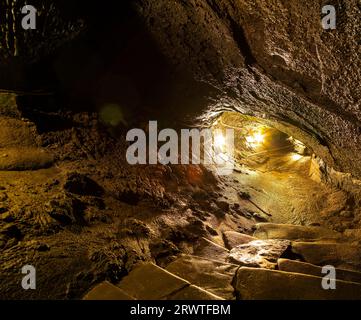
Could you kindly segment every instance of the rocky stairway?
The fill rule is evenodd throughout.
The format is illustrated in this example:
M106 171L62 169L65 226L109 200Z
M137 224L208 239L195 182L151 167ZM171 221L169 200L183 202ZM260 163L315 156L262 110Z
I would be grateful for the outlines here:
M206 300L259 299L328 299L332 300L349 299L361 299L361 272L357 271L361 265L361 250L358 242L344 235L324 228L266 223L256 225L254 237L232 231L223 232L224 246L202 237L194 246L192 252L181 255L163 269L151 263L143 263L134 268L117 286L104 282L92 289L84 298L88 300L126 300L130 299L149 300ZM333 265L336 269L336 290L326 290L322 288L323 273L321 267L326 265Z
M142 263L133 269L120 283L115 286L107 282L104 282L92 289L84 298L86 300L223 300L222 298L209 292L166 270L152 263Z

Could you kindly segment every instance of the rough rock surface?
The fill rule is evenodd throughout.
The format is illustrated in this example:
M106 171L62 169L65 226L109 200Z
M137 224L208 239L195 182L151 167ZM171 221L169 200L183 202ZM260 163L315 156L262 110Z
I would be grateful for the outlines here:
M331 230L319 227L307 226L302 226L286 224L261 223L256 225L256 231L254 232L254 236L260 239L278 239L301 240L305 240L328 239L341 239L341 234Z
M200 238L202 239L198 240L194 247L193 251L193 255L201 257L208 258L212 257L212 259L219 261L226 261L227 258L229 253L229 250L205 238Z
M186 287L178 292L176 292L166 297L166 300L213 300L223 300L223 299L199 287L193 285L189 285L191 286Z
M95 287L83 297L83 300L97 300L95 301L104 300L135 300L119 288L106 281L101 283Z
M255 267L274 269L277 261L290 245L290 241L286 240L255 240L246 244L240 245L232 249L229 254L229 259L234 263L238 264L242 266Z
M15 98L10 94L0 94L0 103L3 103L0 109L0 114L8 115L0 118L0 170L35 170L50 167L54 161L54 156L39 146L39 136L35 124L30 121L23 121L17 118L19 116L19 112Z
M183 67L187 66L192 78L198 78L208 84L207 93L209 98L217 98L217 102L212 106L217 110L233 108L242 112L282 122L282 126L294 136L307 143L330 165L341 171L351 172L360 178L361 170L357 164L360 157L359 123L360 117L359 107L360 93L356 85L360 80L358 35L360 26L357 22L357 18L360 14L356 0L341 4L337 7L338 23L336 30L326 31L322 29L320 1L301 3L297 0L267 3L261 0L253 1L219 1L197 0L186 2L180 1L173 2L161 1L155 3L140 1L138 5L138 12L165 55L176 65ZM203 102L204 109L211 106L209 100ZM197 108L201 111L201 105Z
M361 115L359 109L360 91L357 85L361 76L358 38L361 26L357 23L360 12L357 0L351 0L337 6L337 30L326 31L321 27L322 7L317 0L301 3L297 0L267 3L263 1L194 0L185 2L181 0L170 2L166 0L154 2L142 0L135 2L125 1L122 9L136 15L144 27L144 32L152 37L150 48L167 59L161 63L178 75L165 79L170 94L162 101L163 110L169 115L175 115L181 118L185 115L199 115L206 111L205 119L212 114L206 112L231 109L269 120L300 140L306 142L330 166L339 171L351 173L360 179L361 170L357 164L361 158L359 147L361 143L359 130ZM45 33L34 38L24 39L13 31L8 34L6 25L1 28L2 39L13 39L8 43L2 43L1 60L17 55L26 61L34 41L42 43L35 48L42 52L50 52L64 41L70 41L81 30L82 2L78 5L66 5L62 2L53 0L53 10L49 25L43 26ZM110 10L100 11L94 10L86 22L97 24L102 15L108 14ZM5 7L10 10L21 5L12 1ZM99 17L92 20L92 14ZM104 7L110 6L109 0ZM22 21L16 17L15 22ZM133 61L134 65L140 61Z
M330 264L342 268L352 269L357 271L361 266L361 247L357 244L345 243L311 242L293 242L292 245L292 251L297 254L301 255L305 261L317 265L325 265Z
M54 162L54 157L48 153L44 150L36 148L8 148L4 149L0 149L0 170L16 171L33 170L42 169L51 167Z
M283 259L278 259L278 270L283 271L310 275L322 277L326 275L322 271L322 267L307 263L293 260ZM361 283L361 273L353 271L340 269L336 269L336 279L345 281Z
M169 300L222 300L221 298L205 290L191 284L185 280L151 263L146 263L138 266L117 285L120 289L136 299L143 300L158 300L162 299Z
M234 289L232 285L232 281L239 266L232 264L218 262L213 260L212 261L210 256L209 259L202 259L194 256L184 255L179 258L167 266L166 270L190 282L191 283L201 287L214 294L227 300L231 300L234 299Z
M326 299L335 300L361 300L361 285L357 283L338 280L336 283L336 290L324 290L321 285L322 281L321 277L312 276L295 273L262 269L241 267L237 273L236 286L236 290L239 295L240 299L249 300L299 300L303 299L308 300L322 300Z
M146 263L137 267L118 284L117 286L129 295L141 300L158 300L166 297L167 296L188 286L190 283L150 263Z
M104 1L101 6L88 3L50 0L38 10L49 18L39 21L39 31L24 39L19 16L5 17L20 14L19 7L24 1L0 1L0 6L5 8L0 14L0 88L14 90L19 94L0 96L0 154L5 155L0 161L4 171L0 171L0 240L1 256L0 298L78 298L92 286L107 279L116 284L139 260L169 263L179 251L223 261L230 255L228 250L206 239L230 229L249 233L257 217L249 217L243 207L237 215L232 204L239 204L240 199L219 198L219 179L199 166L162 166L130 168L123 162L125 146L111 138L134 126L145 128L144 119L156 118L168 124L189 122L207 124L220 112L227 110L253 116L304 142L320 159L316 169L325 174L335 173L334 185L343 186L343 178L351 185L360 185L361 171L360 99L359 8L357 0L337 3L337 30L326 31L321 28L321 1L207 0L144 0ZM293 243L294 252L314 264L332 263L340 267L360 268L360 252L358 244L342 244L333 242ZM342 284L348 291L319 294L305 293L302 281L310 284L308 291L317 283L312 276L292 276L261 270L260 282L268 286L276 276L280 290L271 289L282 297L318 297L339 298L359 296L358 286ZM152 265L138 276L151 275L147 280L154 289L154 296L138 295L143 298L160 298L186 290L183 298L213 295ZM360 212L352 210L358 199L343 198L341 207L322 216L316 211L317 221L298 219L297 224L321 223L324 216L337 223L346 218L338 228L342 231L360 223ZM19 290L17 273L25 263L37 264L39 291ZM106 127L93 111L103 107L110 99L119 105L120 127ZM245 244L251 254L245 263L273 267L280 252L272 252L271 263L255 248ZM312 239L320 236L311 229L273 232L282 238ZM56 92L64 93L66 99L50 103L49 93L32 89L47 89L56 83ZM72 41L82 28L83 9L88 27L85 40L78 39L67 46L61 44ZM300 284L297 292L283 291L283 280ZM321 197L327 210L340 200L336 197ZM152 275L165 281L168 286L153 282ZM111 3L121 3L122 10L112 10ZM44 148L54 159L55 167L50 157L42 158ZM76 179L68 179L71 172L80 172ZM262 297L262 289L256 294L250 293L249 297ZM19 153L12 153L13 148L26 148ZM251 200L260 205L259 198L253 196ZM88 112L75 113L82 107ZM55 285L49 287L49 276ZM43 59L51 51L54 55ZM252 279L253 270L246 278Z
M233 231L225 231L223 234L223 238L226 248L230 249L230 250L239 245L248 243L254 240L256 240L256 238L248 235Z

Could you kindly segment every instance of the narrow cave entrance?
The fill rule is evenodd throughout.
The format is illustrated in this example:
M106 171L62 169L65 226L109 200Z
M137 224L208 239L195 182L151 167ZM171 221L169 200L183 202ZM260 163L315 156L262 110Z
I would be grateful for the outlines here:
M224 196L226 200L233 197L226 186L230 186L239 192L233 200L240 201L241 207L245 208L256 220L264 222L285 223L301 225L323 225L322 216L337 209L344 201L332 190L313 178L314 171L319 170L315 167L313 151L302 142L272 126L272 123L266 120L243 115L235 112L225 112L214 122L212 128L223 132L227 129L234 129L234 160L235 168L230 176L223 177L225 183Z

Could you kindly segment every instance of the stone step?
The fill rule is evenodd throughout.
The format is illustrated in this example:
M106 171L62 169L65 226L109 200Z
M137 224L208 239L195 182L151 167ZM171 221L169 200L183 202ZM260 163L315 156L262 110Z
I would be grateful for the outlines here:
M169 295L163 300L224 300L224 299L205 290L204 289L194 285L190 285L179 291Z
M361 285L358 283L336 280L336 290L326 290L322 288L322 278L309 275L273 270L243 267L237 271L236 286L236 291L239 298L245 300L347 300L361 300Z
M104 281L96 286L87 293L83 298L83 300L134 300L134 298L130 296L122 290L119 288L106 281Z
M167 266L166 270L186 280L195 285L203 288L209 292L228 300L234 299L234 290L232 283L239 266L232 264L226 263L189 255L184 255L179 258Z
M293 252L301 256L302 256L303 260L309 263L320 266L327 265L332 265L339 268L346 269L356 270L360 270L361 266L361 250L360 246L355 244L349 243L343 243L323 242L320 241L316 242L293 242L291 246Z
M256 225L256 231L254 232L254 236L260 239L276 239L299 240L316 240L320 239L341 240L342 238L342 234L325 228L312 226L305 226L286 224L260 223Z
M278 259L278 270L282 271L312 275L320 277L323 277L325 274L322 273L322 267L317 266L309 263L292 260L284 259ZM340 269L336 269L336 279L345 281L361 283L361 272Z
M161 268L152 263L142 263L133 269L117 286L128 295L138 300L218 300L223 300L223 299L205 290L193 285L184 279Z
M224 232L223 233L223 240L226 248L230 250L239 245L245 244L257 239L257 238L241 233L234 231L226 231Z
M203 237L202 237L194 244L193 249L192 255L193 255L206 258L210 258L214 260L219 261L227 262L228 257L229 253L229 250L214 242Z
M275 269L277 264L277 260L281 257L290 246L291 242L287 240L270 239L268 240L258 240L252 241L246 244L240 245L236 247L231 250L229 256L229 260L233 263L243 266L254 267L258 267L270 269Z

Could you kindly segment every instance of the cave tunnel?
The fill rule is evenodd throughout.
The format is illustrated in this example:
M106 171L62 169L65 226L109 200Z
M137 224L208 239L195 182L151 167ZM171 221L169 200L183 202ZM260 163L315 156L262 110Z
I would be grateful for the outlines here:
M218 0L104 1L100 3L33 0L31 6L23 0L0 1L0 300L337 300L361 298L361 160L360 63L358 35L361 27L356 15L361 14L357 0L312 1ZM336 26L332 25L332 7L337 18Z

